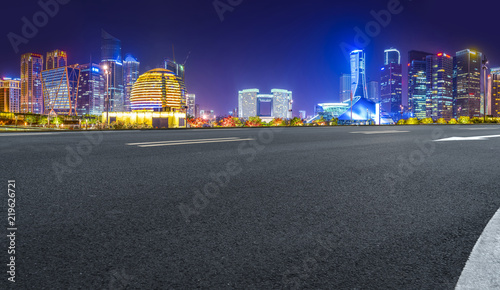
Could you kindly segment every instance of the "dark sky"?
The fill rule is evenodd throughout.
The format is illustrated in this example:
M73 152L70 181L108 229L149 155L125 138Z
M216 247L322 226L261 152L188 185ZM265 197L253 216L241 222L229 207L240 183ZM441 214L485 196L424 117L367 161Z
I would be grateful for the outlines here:
M159 1L71 0L60 8L59 12L25 44L19 44L19 52L15 53L7 36L11 32L22 35L22 17L32 18L41 8L35 0L11 0L2 2L0 61L0 77L19 77L20 54L27 52L45 53L53 49L68 50L69 64L88 63L91 56L97 62L100 57L100 29L104 29L122 41L122 54L131 53L141 61L141 72L155 68L164 58L172 56L173 43L177 61L182 63L191 50L186 67L186 80L189 92L197 94L197 102L205 109L215 109L218 114L223 114L237 106L237 91L246 88L258 88L266 94L273 88L292 89L294 96L294 113L304 109L311 115L316 103L338 101L339 74L349 71L349 64L340 47L342 42L355 46L355 26L365 30L365 25L374 19L369 12L385 9L392 0L335 1L329 0L244 0L231 11L224 13L224 21L220 20L211 0L167 0ZM396 47L401 51L405 64L408 51L414 49L435 53L444 52L451 54L466 48L476 48L487 55L492 66L500 64L498 28L495 24L498 14L491 0L462 1L450 0L401 0L402 12L392 16L391 22L378 33L365 48L367 55L368 79L379 81L384 48ZM238 1L219 0L224 3Z

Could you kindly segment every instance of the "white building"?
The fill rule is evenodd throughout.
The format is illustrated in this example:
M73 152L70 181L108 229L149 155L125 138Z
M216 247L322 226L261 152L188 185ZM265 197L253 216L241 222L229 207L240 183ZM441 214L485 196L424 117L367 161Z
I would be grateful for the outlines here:
M271 94L260 94L259 89L251 89L247 90L239 91L238 112L238 117L245 119L256 116L277 118L290 119L292 118L292 109L293 101L292 92L287 90L277 89L271 90ZM264 106L270 102L270 114L264 112Z

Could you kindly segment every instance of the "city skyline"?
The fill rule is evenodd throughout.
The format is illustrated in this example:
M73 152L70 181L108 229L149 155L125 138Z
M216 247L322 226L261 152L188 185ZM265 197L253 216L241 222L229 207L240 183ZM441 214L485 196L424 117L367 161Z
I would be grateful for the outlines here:
M377 12L387 8L387 1L362 1L354 4L342 4L342 9L337 4L316 2L305 6L295 5L284 6L281 0L266 5L270 12L283 11L275 21L266 16L263 24L251 25L248 18L238 19L239 13L265 15L258 3L244 3L236 7L233 12L226 12L222 23L210 2L204 6L189 0L184 3L164 4L187 15L188 19L196 15L200 19L194 24L179 25L180 14L166 20L171 28L161 34L159 28L125 23L121 14L130 16L132 12L124 8L117 8L116 14L104 17L105 13L115 6L113 1L102 5L73 1L59 7L59 12L26 44L19 44L19 53L15 53L9 41L5 41L0 49L5 58L0 61L0 76L17 78L19 74L15 59L25 52L35 52L43 54L58 49L69 52L68 64L96 62L100 59L100 46L99 31L104 29L121 41L122 55L130 53L141 61L141 73L154 68L164 59L174 57L173 44L177 63L183 63L187 59L186 83L189 93L197 94L201 107L212 107L219 113L230 111L235 104L234 96L239 90L250 87L257 87L267 91L275 87L285 87L294 92L296 99L294 116L298 114L298 110L306 110L310 115L316 103L338 101L339 84L338 80L343 72L349 71L349 65L340 46L343 42L355 46L356 27L362 28L373 20L372 11ZM446 35L435 31L432 19L418 27L414 27L410 24L424 15L433 15L438 12L424 10L430 6L445 7L446 3L423 2L418 5L405 1L401 1L402 12L391 17L391 22L365 47L355 47L365 49L367 65L367 82L380 80L380 68L384 61L381 51L395 46L402 54L403 82L407 83L407 52L411 50L422 50L433 54L441 52L453 54L464 49L477 49L489 57L492 67L498 64L495 54L495 40L473 32L484 27L476 24L461 30L453 30L454 24L443 24ZM21 35L22 23L19 19L24 15L28 18L41 8L35 4L24 9L14 9L19 15L10 15L2 21L5 36L11 32ZM90 22L87 15L77 22L87 22L89 26L75 34L71 27L57 25L70 18L72 11L87 11L97 20ZM284 33L283 37L290 44L283 54L276 48L256 44L273 43L280 28ZM301 36L307 30L315 32L299 43L292 42L292 33L301 23L306 26L299 31ZM292 26L288 23L302 10L315 13L317 20L312 15ZM229 37L256 39L249 48L239 49L244 41L239 41L237 47ZM400 40L409 31L419 31L418 35L407 41ZM309 72L306 83L298 81L304 76L296 68L300 67ZM343 15L338 21L322 21L329 15ZM148 18L159 13L139 6L137 11L147 11ZM268 63L273 68L269 71L263 71L258 63ZM268 33L260 33L270 22L274 28ZM407 102L407 89L403 87L403 103ZM13 9L27 1L9 4ZM215 69L216 73L206 75L207 69ZM231 53L224 53L226 47L232 47ZM304 56L297 61L296 55ZM137 33L144 30L145 34Z

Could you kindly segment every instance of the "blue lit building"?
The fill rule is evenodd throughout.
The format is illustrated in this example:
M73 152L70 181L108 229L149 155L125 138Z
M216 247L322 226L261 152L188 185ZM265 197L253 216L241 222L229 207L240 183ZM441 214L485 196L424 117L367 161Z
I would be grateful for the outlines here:
M351 83L352 81L351 89L352 97L355 98L357 97L366 98L368 97L367 91L366 76L366 59L364 51L360 50L356 50L351 52L350 56L351 76Z
M78 115L101 115L104 109L105 85L105 77L102 70L98 64L87 64L79 66L80 70L80 76L78 92L77 109Z
M58 114L77 115L77 104L78 86L80 70L79 70L78 66L68 66L42 71L41 75L42 77L42 83L44 103L44 110L45 114Z
M380 99L382 110L390 114L393 118L395 120L401 119L403 111L402 96L402 74L401 57L400 52L396 49L392 48L384 50L384 65L381 70Z
M121 54L121 41L103 30L102 29L101 40L101 68L105 70L105 80L107 84L107 88L109 103L109 110L116 112L123 112L125 108L123 73L123 64Z
M124 111L131 111L130 104L130 100L132 88L134 84L137 80L139 76L139 72L140 62L135 58L131 55L127 55L123 63L123 73L124 87Z
M431 116L427 114L427 64L426 57L433 54L419 51L410 51L408 55L408 97L409 107L412 117L415 117L419 119L423 119Z

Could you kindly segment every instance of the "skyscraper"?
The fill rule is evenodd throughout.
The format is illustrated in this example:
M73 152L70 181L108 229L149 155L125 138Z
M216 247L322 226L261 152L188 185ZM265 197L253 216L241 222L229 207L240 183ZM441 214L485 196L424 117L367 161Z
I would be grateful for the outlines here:
M194 117L195 116L195 112L196 96L195 94L187 94L187 105L188 109L187 110L187 114Z
M274 118L291 119L292 117L292 113L293 99L291 91L278 89L272 89L273 99L273 108L272 115Z
M361 50L356 50L351 52L350 56L351 74L351 91L353 99L358 97L363 98L367 98L366 72L366 62L365 53Z
M426 74L427 80L427 116L431 117L435 120L443 117L447 121L453 118L453 84L454 64L453 57L444 53L440 53L436 55L427 56L427 70Z
M123 74L124 86L124 111L130 111L130 100L132 88L134 84L137 80L139 76L139 72L140 62L135 58L131 55L127 55L123 63L123 68L124 76Z
M494 117L500 117L500 67L496 68L492 68L491 71L491 75L490 88L489 90L491 98L491 109L490 114Z
M307 116L305 115L307 115L306 111L301 110L300 112L299 110L299 118L303 120L304 118L305 120Z
M123 112L125 103L124 97L123 78L123 66L121 54L121 41L103 30L102 29L101 38L101 68L105 70L105 79L107 86L106 90L107 94L109 110L116 112Z
M175 61L169 59L165 59L164 64L165 69L172 71L178 78L178 80L181 86L181 89L183 98L183 102L182 106L186 106L187 94L187 90L185 84L185 69L184 65L176 63Z
M342 102L350 100L352 82L351 81L351 74L342 74L340 78L340 89L339 98L340 102Z
M384 65L382 68L381 76L380 95L381 107L385 112L389 113L394 120L402 118L402 74L401 57L400 52L396 49L393 48L384 50Z
M77 110L78 84L80 71L77 64L72 66L68 66L42 71L43 97L44 97L45 113L49 114L54 113L58 114L77 115Z
M238 104L239 113L238 111L238 117L242 118L246 118L250 117L257 116L257 95L259 94L259 90L257 89L247 89L249 90L245 90L239 91Z
M80 65L80 77L78 90L77 111L78 115L101 115L104 110L105 87L106 85L103 71L98 64L90 64Z
M65 51L57 50L53 50L55 51L48 52L46 56L46 66L45 70L54 69L54 68L63 67L68 65L67 58L67 54Z
M42 114L44 110L43 97L41 78L41 73L43 69L43 56L39 54L29 53L21 55L21 87L20 110L21 113L27 113Z
M19 105L21 92L20 83L20 79L3 78L5 79L0 79L0 112L19 113L20 107Z
M380 99L380 87L379 82L374 81L370 81L368 84L368 99L376 103L378 103Z
M480 117L482 108L481 103L481 79L482 57L482 53L468 49L457 52L455 59L456 67L454 85L454 100L455 116L458 117L462 116L475 117Z
M412 112L413 116L419 119L423 119L428 117L426 105L427 105L427 80L426 67L427 63L426 58L433 54L419 51L410 51L408 57L408 99L410 111Z

